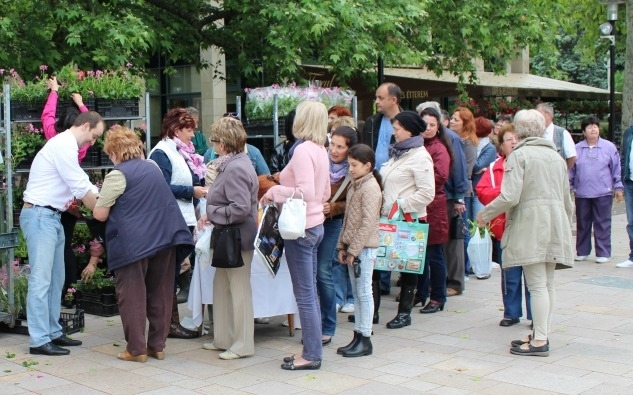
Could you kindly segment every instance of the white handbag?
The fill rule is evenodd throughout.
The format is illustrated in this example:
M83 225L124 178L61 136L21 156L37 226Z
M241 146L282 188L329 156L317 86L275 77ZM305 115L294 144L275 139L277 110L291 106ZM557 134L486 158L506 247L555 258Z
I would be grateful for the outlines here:
M288 240L295 240L302 237L305 237L306 215L306 205L301 192L301 198L293 198L296 192L296 188L295 191L291 197L283 204L281 212L279 216L278 225L279 232L283 239Z

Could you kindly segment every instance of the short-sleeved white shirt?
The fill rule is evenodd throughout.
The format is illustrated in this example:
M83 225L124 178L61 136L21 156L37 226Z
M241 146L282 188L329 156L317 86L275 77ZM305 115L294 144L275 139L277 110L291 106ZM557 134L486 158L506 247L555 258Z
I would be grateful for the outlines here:
M575 146L575 144L571 135L567 130L564 131L563 146L565 155L565 159L577 156ZM551 141L554 141L554 128L555 126L552 122L545 130L543 137Z

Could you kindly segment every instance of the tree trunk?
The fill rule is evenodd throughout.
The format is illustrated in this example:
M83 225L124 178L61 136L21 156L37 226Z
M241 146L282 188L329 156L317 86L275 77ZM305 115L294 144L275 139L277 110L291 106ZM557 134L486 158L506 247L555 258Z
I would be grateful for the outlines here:
M626 0L626 7L627 32L626 39L626 55L624 79L624 83L622 97L622 122L621 126L622 134L628 126L633 125L633 0Z

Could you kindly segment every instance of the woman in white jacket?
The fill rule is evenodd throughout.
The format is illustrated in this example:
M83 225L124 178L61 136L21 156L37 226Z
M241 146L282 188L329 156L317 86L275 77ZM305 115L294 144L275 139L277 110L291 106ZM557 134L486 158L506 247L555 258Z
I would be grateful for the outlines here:
M383 182L383 198L382 216L387 217L395 201L404 213L414 213L421 222L426 222L426 208L433 200L435 196L435 185L433 161L430 155L424 147L424 141L421 135L426 129L426 124L420 115L411 111L402 111L392 119L393 133L396 143L389 147L389 153L390 159L381 167L380 172ZM397 316L391 321L387 323L387 328L393 329L411 325L411 312L418 278L418 274L401 273L401 291Z

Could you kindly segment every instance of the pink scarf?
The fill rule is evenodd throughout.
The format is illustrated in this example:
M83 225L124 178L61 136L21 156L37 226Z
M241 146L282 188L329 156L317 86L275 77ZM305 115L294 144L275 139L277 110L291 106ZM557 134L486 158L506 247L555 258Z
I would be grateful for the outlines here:
M173 139L176 144L177 148L179 152L183 157L192 171L202 180L203 180L206 174L206 168L203 157L195 152L195 148L193 143L186 144L178 138L174 136Z

